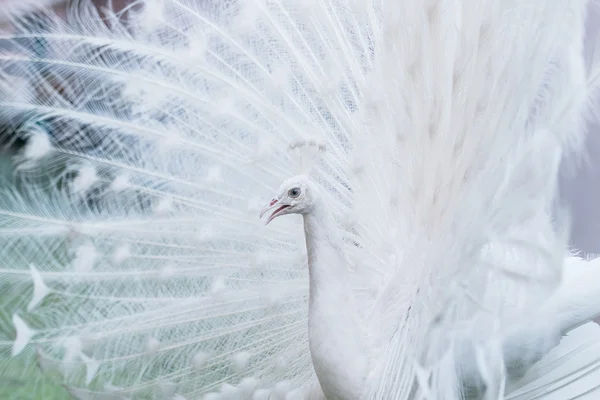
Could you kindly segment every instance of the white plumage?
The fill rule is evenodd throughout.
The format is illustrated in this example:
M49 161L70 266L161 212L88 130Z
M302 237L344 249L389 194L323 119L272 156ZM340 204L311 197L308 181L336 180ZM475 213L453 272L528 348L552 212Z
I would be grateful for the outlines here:
M35 357L46 372L58 375L74 396L84 399L323 399L457 399L469 397L529 399L573 398L595 390L596 381L576 375L583 364L593 372L599 359L597 331L585 324L565 340L568 347L581 335L580 349L558 359L560 337L600 314L600 267L567 254L566 220L555 199L558 164L581 147L589 99L597 87L596 57L586 65L582 44L588 0L455 0L383 1L343 0L311 1L245 0L233 1L143 0L119 13L104 9L104 18L85 0L73 2L68 24L50 16L37 24L22 22L15 34L0 36L0 116L19 123L29 142L16 160L16 179L4 186L0 208L0 283L3 293L2 314L10 318L12 329L0 330L0 347L18 357ZM304 218L284 217L264 228L258 212L271 199Z

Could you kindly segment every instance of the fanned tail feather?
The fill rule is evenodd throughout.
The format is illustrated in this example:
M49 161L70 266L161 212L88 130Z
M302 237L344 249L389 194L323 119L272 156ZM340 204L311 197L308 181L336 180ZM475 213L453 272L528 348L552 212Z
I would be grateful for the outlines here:
M504 361L497 347L499 335L511 319L548 296L559 280L565 238L549 217L554 200L556 171L564 153L581 145L589 83L581 50L586 1L440 1L404 2L356 1L236 1L199 3L187 0L141 0L119 13L107 9L103 18L86 0L75 1L69 24L52 15L43 25L21 24L17 33L0 36L0 76L0 117L22 122L29 141L17 160L16 178L3 189L0 201L0 288L6 301L1 308L0 352L36 360L49 373L58 373L71 394L79 398L282 398L301 394L322 398L311 363L307 340L308 273L300 220L277 221L267 229L257 220L261 205L297 166L289 147L295 143L323 143L327 153L300 157L337 215L354 279L378 359L365 392L369 399L404 399L411 395L453 400L462 397L455 339L476 339L481 370L497 393L503 392L503 379L494 377ZM517 299L510 313L501 309L503 295Z

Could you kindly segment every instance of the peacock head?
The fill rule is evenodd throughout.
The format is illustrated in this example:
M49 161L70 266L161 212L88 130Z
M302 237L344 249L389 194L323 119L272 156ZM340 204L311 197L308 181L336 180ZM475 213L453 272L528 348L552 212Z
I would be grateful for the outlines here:
M280 216L288 214L300 214L305 215L311 211L318 197L318 191L314 183L306 175L299 175L285 180L277 191L277 194L262 210L260 214L261 219L265 213L274 210L265 223L268 224L274 219Z

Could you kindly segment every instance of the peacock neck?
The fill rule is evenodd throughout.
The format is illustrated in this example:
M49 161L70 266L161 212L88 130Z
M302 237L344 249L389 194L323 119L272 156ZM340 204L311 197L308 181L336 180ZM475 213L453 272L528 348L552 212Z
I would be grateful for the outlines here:
M367 359L365 340L349 283L348 268L342 248L342 244L335 222L324 204L318 202L309 214L304 215L304 226L308 257L310 294L309 303L309 344L314 367L323 391L329 400L355 399L360 398L367 371Z
M351 298L352 294L347 284L349 279L347 264L336 224L331 215L324 204L318 202L309 214L304 215L304 226L307 249L309 272L311 301L318 300L320 296L330 297L329 290L333 290L338 294L342 294L344 298Z

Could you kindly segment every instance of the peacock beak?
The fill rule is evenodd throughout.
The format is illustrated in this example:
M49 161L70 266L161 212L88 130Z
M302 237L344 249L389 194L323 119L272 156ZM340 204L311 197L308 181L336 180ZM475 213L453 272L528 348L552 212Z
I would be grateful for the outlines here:
M284 204L280 204L278 199L274 199L272 201L261 210L260 217L261 218L268 212L272 210L275 210L269 217L266 222L265 225L267 225L275 218L280 215L281 212L291 206Z

